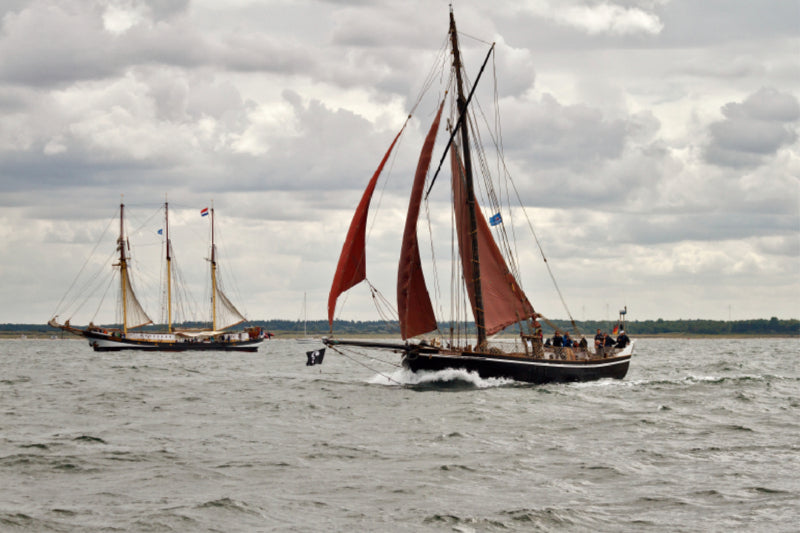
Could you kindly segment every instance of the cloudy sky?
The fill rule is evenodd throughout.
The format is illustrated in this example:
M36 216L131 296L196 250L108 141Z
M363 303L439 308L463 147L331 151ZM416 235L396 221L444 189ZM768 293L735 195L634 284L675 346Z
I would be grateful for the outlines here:
M0 323L43 323L50 318L124 198L133 220L158 250L152 213L168 194L175 235L205 234L207 224L198 211L214 200L227 267L235 278L233 298L252 319L300 318L306 293L309 319L325 317L328 291L347 226L366 182L409 112L447 32L448 0L4 0L0 5L0 305ZM490 76L496 76L507 161L571 313L578 319L612 318L626 304L632 319L800 318L800 3L796 0L493 0L455 0L454 7L472 79L491 41L498 44ZM433 109L421 105L392 166L392 185L382 189L381 208L368 242L368 277L392 301L408 174ZM521 243L522 282L537 310L553 318L566 317L533 245ZM376 319L363 286L354 289L338 316L345 319ZM202 290L203 249L194 256L176 241L190 289Z

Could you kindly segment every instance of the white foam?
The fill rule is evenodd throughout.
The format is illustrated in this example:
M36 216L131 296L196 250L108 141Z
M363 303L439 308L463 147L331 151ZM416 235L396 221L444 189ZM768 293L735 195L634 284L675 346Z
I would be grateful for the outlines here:
M504 386L515 383L514 380L502 378L482 378L475 372L470 372L463 369L447 369L439 371L423 371L413 372L405 368L401 368L389 374L378 374L369 379L369 383L392 386L399 385L432 385L438 383L447 383L462 382L480 389Z

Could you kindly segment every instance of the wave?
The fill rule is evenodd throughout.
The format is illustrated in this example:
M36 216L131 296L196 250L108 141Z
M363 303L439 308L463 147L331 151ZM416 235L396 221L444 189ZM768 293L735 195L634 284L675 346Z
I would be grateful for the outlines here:
M430 389L447 390L483 389L519 385L514 380L499 378L482 378L475 372L470 372L463 369L446 369L438 371L423 371L413 372L409 369L401 368L389 374L378 374L367 380L371 384L394 386L404 386L422 390Z

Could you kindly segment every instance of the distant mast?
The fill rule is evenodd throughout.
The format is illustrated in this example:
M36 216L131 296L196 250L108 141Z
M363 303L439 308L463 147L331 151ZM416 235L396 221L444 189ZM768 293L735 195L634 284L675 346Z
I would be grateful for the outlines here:
M171 293L171 249L169 234L168 207L165 194L165 223L166 245L166 266L167 270L166 274L167 284L167 301L168 323L168 332L173 333L172 322Z
M213 200L212 202L210 211L211 215L211 271L212 293L212 330L216 332L217 326L217 307L216 303L217 291L216 264L215 256L214 213Z
M120 253L119 267L120 267L121 298L123 315L123 333L127 334L127 322L128 324L127 315L127 262L125 252L124 225L124 205L121 200L120 209L120 231L118 240L118 244Z
M484 313L483 299L480 272L480 263L477 234L478 230L475 208L475 199L467 120L467 105L463 89L463 83L461 70L462 66L461 62L455 20L451 5L450 14L450 35L453 52L453 64L456 76L458 97L457 102L459 115L461 115L460 128L463 157L471 240L473 279L469 280L473 285L475 297L475 308L474 312L477 332L477 346L481 347L485 345L487 340Z

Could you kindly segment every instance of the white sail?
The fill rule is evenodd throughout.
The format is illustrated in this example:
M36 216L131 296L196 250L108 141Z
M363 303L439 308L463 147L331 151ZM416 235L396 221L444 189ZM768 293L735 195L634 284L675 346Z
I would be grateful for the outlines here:
M131 329L143 326L152 323L152 321L144 310L138 300L132 287L127 269L122 269L122 298L120 298L120 302L124 309L122 321L124 324L125 329Z
M216 329L223 330L245 322L246 318L241 314L222 291L218 289L215 300L216 310L215 308L216 324Z

